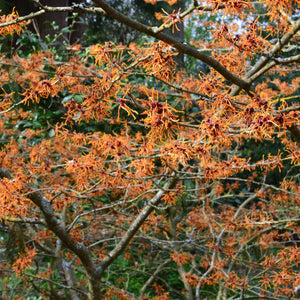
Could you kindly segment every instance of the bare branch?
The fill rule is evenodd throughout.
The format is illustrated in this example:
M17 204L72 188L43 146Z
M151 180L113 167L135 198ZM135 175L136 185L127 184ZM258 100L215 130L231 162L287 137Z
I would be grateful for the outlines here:
M96 295L100 295L101 291L99 278L96 274L96 268L90 256L88 248L81 243L79 243L73 240L66 229L60 225L58 220L55 215L51 202L46 199L40 192L34 191L32 193L28 193L28 198L41 210L44 215L48 228L60 239L65 246L77 255L80 259L86 271L89 278L90 284L90 292L93 297L90 298L94 299ZM7 178L11 180L12 176L9 171L2 167L0 169L0 178Z
M48 12L80 12L96 14L104 14L104 12L101 8L93 7L85 7L75 6L57 7L43 6L39 6L42 7L39 11L31 13L27 15L19 17L11 21L3 23L0 24L0 28L3 27L16 24L21 22L33 19Z
M140 292L139 300L140 299L142 299L147 289L153 282L156 278L159 273L171 262L172 262L172 259L167 259L160 265L159 266L155 271L149 278L143 286Z
M117 11L102 0L94 0L94 4L95 3L105 11L108 16L134 29L144 33L155 38L173 46L181 53L186 54L197 59L202 61L210 66L222 75L226 79L235 84L241 88L247 91L250 89L250 83L246 80L241 79L230 72L222 65L216 60L209 56L205 54L200 52L184 43L180 42L176 39L168 35L161 32L155 34L155 30L151 27L147 26L132 19L124 15Z
M147 218L153 211L155 209L154 207L161 199L167 190L172 189L175 185L178 179L178 174L173 173L171 178L157 193L142 210L136 218L131 224L129 228L120 241L110 253L105 257L101 263L101 267L100 274L102 275L105 270L123 251L143 224Z
M251 84L257 79L270 69L270 68L268 68L264 69L264 73L260 71L271 61L275 54L282 50L284 46L288 44L288 43L300 29L300 20L298 20L294 25L291 30L284 35L268 53L268 55L264 56L263 55L245 76L244 79L245 80ZM231 96L235 96L236 95L240 92L241 88L240 86L239 86L232 90L231 95ZM275 63L270 65L270 67L271 67L277 64ZM254 76L258 73L259 71L259 76Z

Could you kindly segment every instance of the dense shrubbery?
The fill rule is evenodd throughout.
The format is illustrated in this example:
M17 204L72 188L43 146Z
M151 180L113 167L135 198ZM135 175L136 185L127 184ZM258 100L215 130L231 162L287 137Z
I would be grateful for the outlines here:
M15 11L2 16L0 32L7 45L15 43L15 48L3 48L1 76L0 197L1 273L0 290L4 299L205 299L222 299L265 298L284 299L296 297L300 279L297 269L299 258L299 128L299 77L295 76L298 58L293 49L298 46L300 22L295 19L299 8L296 3L262 1L254 7L251 2L209 1L204 8L194 1L179 2L174 10L169 7L156 16L164 25L152 28L135 23L128 17L119 15L103 1L97 0L96 4L118 22L129 24L134 28L127 34L141 38L137 43L120 44L100 36L104 43L92 45L69 44L57 33L42 41L33 32L23 30L24 23L6 24L18 17ZM164 32L177 26L185 18L186 45ZM80 15L92 8L70 6L68 10ZM179 52L185 54L185 69L174 61ZM59 31L69 35L74 23ZM261 24L255 13L269 11L261 17ZM210 28L205 33L198 28Z

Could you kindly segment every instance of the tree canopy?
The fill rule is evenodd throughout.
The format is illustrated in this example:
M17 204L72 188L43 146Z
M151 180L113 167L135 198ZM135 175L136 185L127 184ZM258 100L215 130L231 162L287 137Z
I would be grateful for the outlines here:
M43 1L32 0L37 10L21 16L16 9L0 16L0 36L16 41L16 46L1 55L0 138L0 237L1 261L0 296L5 299L188 299L294 299L300 295L299 261L300 257L300 205L299 165L300 161L299 96L299 45L300 39L299 0L250 0L166 1L144 0L151 5L159 25L147 24L132 11L122 13L109 1L98 0L77 2L62 7L45 5ZM74 19L82 15L110 18L115 21L102 30L114 32L117 22L137 33L137 40L123 45L111 40L87 46L67 40L56 45L58 31L70 36L74 23L64 28L56 28L56 37L50 36L45 40L25 30L36 18L50 12L73 14ZM184 55L184 65L176 64L177 55ZM185 32L184 41L173 32L181 30Z

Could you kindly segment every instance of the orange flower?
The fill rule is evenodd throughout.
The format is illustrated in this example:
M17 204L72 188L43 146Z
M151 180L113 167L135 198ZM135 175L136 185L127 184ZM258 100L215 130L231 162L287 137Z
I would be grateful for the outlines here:
M183 21L181 17L180 18L180 13L181 7L176 14L174 9L171 14L167 13L163 8L162 10L165 14L166 16L163 17L163 23L166 24L171 24L172 26L172 33L174 33L174 27L175 27L177 31L181 31L180 30L177 25L178 22L182 22ZM173 1L169 1L173 4L169 4L171 5L174 4ZM175 3L177 2L176 0Z
M2 27L0 27L0 35L5 36L11 34L12 34L16 31L18 35L24 30L23 27L27 22L25 21L21 21L23 22L16 22L15 24L9 25ZM8 15L4 15L0 16L0 24L3 24L14 21L15 20L19 17L18 13L13 9L12 13ZM1 9L0 11L1 13Z
M37 254L35 249L34 248L32 249L27 249L26 252L21 254L18 259L14 262L13 266L13 270L16 272L17 276L21 276L24 269L28 268L32 263L34 258L36 255Z

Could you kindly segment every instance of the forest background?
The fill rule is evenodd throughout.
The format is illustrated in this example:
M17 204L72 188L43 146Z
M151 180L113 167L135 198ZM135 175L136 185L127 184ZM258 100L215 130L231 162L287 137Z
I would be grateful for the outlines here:
M228 0L191 1L187 0L69 1L9 1L1 0L0 26L1 44L0 147L0 296L4 299L145 299L296 299L300 297L299 261L300 257L300 187L299 71L300 16L299 1L273 0L248 1Z

